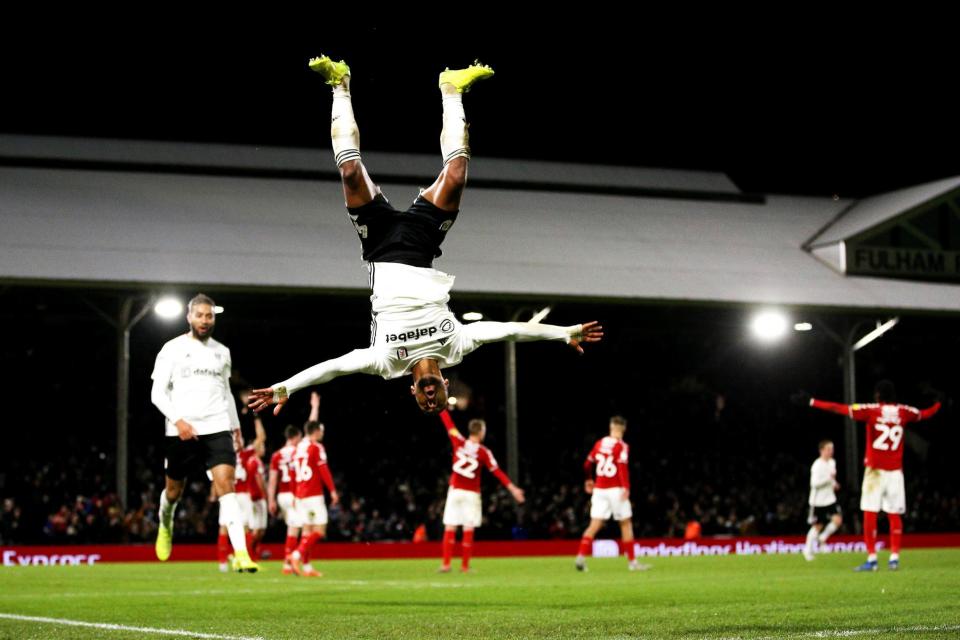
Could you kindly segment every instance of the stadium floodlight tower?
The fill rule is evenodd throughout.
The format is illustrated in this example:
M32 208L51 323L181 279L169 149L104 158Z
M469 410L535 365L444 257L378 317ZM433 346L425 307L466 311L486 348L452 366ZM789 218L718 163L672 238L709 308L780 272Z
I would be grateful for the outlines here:
M507 474L512 478L519 477L518 404L517 397L517 367L516 342L508 340L504 342L505 352L505 391ZM549 305L539 310L534 312L529 322L534 323L541 323L552 309ZM474 311L463 314L463 319L469 321L475 321L483 318L483 314ZM514 312L510 318L510 322L517 322L525 312L530 312L529 308L523 307Z

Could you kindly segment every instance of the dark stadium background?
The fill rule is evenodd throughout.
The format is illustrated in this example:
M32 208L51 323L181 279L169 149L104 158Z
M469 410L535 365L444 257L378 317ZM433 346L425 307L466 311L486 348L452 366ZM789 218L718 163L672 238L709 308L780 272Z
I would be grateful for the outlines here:
M0 132L311 147L327 147L328 89L305 69L306 58L321 52L348 59L354 70L353 90L364 149L436 153L440 124L435 79L439 69L480 59L497 69L496 79L468 98L475 155L724 171L745 191L859 197L960 173L956 134L952 34L911 33L910 24L873 25L831 14L724 23L647 15L624 18L545 15L522 23L496 9L473 21L435 16L351 16L349 29L331 27L333 19L298 13L267 21L243 14L244 24L169 10L161 15L64 15L54 24L37 16L10 16L12 36L0 44L4 94ZM807 474L820 437L834 437L842 461L842 420L792 407L788 396L800 388L839 401L842 391L837 347L819 331L794 336L782 346L760 348L745 337L747 308L596 302L562 302L549 318L557 324L599 318L608 329L607 340L583 359L553 345L520 346L521 482L534 498L520 518L528 534L547 535L569 505L582 506L580 460L613 411L629 417L638 534L664 534L699 510L712 519L705 533L754 516L757 532L802 532ZM42 541L46 517L78 493L111 487L115 364L113 333L82 299L110 309L121 290L0 287L0 386L6 396L0 478L25 512L15 540ZM400 484L414 494L418 519L429 518L430 496L442 500L450 447L436 422L420 416L406 394L405 383L355 377L326 385L322 413L333 467L349 498L367 496L366 509L404 509ZM232 348L238 376L258 386L367 341L368 303L363 295L340 297L209 289L226 310L216 336ZM858 355L858 398L869 399L871 384L882 376L896 380L903 400L925 407L936 389L960 398L955 364L960 356L960 335L952 316L913 315ZM957 530L960 518L953 458L960 441L954 408L916 429L927 444L925 457L907 449L908 530ZM161 417L149 402L149 374L156 351L180 330L149 316L132 333L131 420L132 505L160 474ZM503 348L491 345L451 372L475 393L470 414L484 415L491 425L489 444L503 461ZM495 319L509 316L509 306L457 295L455 311L479 308ZM801 310L795 314L837 327L871 315ZM281 419L267 419L273 445L283 424L306 417L305 397L298 397ZM509 537L517 517L506 507L483 535Z

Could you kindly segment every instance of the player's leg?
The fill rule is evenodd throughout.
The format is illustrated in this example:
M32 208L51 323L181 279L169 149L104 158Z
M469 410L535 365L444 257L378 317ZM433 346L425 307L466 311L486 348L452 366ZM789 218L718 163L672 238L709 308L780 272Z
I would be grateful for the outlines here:
M888 561L888 569L893 570L898 570L903 529L902 514L906 512L905 485L902 470L895 470L884 473L884 495L881 508L887 515L890 533L890 548L891 554Z
M159 560L165 561L169 558L172 551L173 522L174 514L185 485L185 479L176 479L165 475L165 487L161 494L159 503L158 526L157 537L155 545L155 551Z
M305 547L301 558L303 571L302 575L306 577L322 577L322 573L313 567L311 561L316 544L326 537L326 524L318 524L313 527L311 532L307 538L306 542L301 544Z
M823 529L818 538L818 543L824 545L831 535L837 531L842 524L842 516L839 512L833 514L828 524Z
M246 534L245 530L246 518L240 503L235 492L235 470L233 464L219 463L210 469L221 512L230 542L234 550L234 557L238 570L248 572L256 572L259 568L249 555L246 543ZM232 452L232 441L228 436L227 441Z
M621 532L621 542L622 552L625 553L628 559L628 569L631 571L646 569L646 565L639 565L636 560L636 551L632 521L632 517L627 517L619 521Z
M586 571L586 557L592 555L593 542L597 534L603 526L607 518L594 517L595 512L592 506L591 519L590 524L583 534L580 543L577 556L574 563L578 571Z
M462 550L462 560L461 571L465 573L470 572L470 558L471 560L474 541L474 527L463 526L463 535L461 548Z
M493 70L484 65L474 64L464 69L454 70L447 70L440 74L439 83L443 109L443 126L440 142L444 165L442 172L433 184L420 195L439 208L448 211L455 211L459 209L461 198L467 177L467 166L470 156L468 127L462 101L462 94L470 89L475 82L493 75Z
M866 468L862 485L860 507L863 514L863 533L868 555L867 561L854 570L859 571L877 571L877 564L876 546L877 536L877 515L881 508L883 494L882 479L880 471L876 469Z
M442 543L442 563L439 572L444 573L450 572L456 537L457 526L453 525L445 525Z
M820 515L816 507L812 505L809 508L808 523L810 526L806 536L805 545L802 553L805 560L810 561L814 561L817 548L818 537L822 528L820 521Z
M359 148L359 131L353 111L350 87L350 69L343 61L335 62L327 56L322 56L310 60L309 67L324 77L326 83L332 87L333 97L331 120L331 137L333 149L342 180L346 205L350 208L360 207L372 201L379 191L362 163Z
M285 575L294 574L290 561L291 556L298 546L299 542L300 528L289 525L289 518L288 523L284 549L284 558L282 572Z

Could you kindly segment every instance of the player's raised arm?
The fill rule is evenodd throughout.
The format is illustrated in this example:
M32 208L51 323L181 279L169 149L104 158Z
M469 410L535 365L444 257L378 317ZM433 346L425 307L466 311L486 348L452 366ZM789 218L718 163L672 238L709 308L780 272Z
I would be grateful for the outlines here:
M931 418L939 411L942 405L940 401L936 401L932 406L922 410L914 409L906 415L912 418L910 422L925 420Z
M269 468L268 477L267 489L266 493L268 502L268 510L271 515L275 516L277 512L277 506L276 497L279 479L279 471L276 465L276 458L271 460L271 464Z
M562 341L568 344L579 352L583 353L582 343L599 342L603 336L603 327L596 321L565 327L554 325L526 322L501 322L481 321L465 325L463 329L466 336L478 344L483 344L502 341L515 341L520 342L544 340Z
M357 349L337 358L325 361L300 372L287 380L263 389L254 389L251 393L249 407L257 413L270 405L276 405L273 414L277 415L292 393L311 385L322 384L341 376L357 373L375 374L377 361L371 349Z
M439 414L444 428L452 442L454 447L456 447L464 441L464 438L457 428L448 410L445 409Z

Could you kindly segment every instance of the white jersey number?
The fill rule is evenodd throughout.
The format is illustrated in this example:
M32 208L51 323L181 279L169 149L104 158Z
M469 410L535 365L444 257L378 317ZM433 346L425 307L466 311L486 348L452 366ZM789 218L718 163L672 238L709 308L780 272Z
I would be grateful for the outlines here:
M303 458L299 459L296 459L292 461L297 482L300 483L309 481L313 475L313 471L309 463L307 458Z
M456 454L456 460L453 465L453 471L467 478L472 479L476 477L476 471L479 465L479 461L458 451Z
M874 426L881 433L874 441L872 445L874 449L886 451L891 450L896 451L900 446L904 430L902 426L896 425L892 427L879 423Z
M597 454L596 457L597 461L596 468L596 473L598 477L612 478L617 475L617 467L613 455Z
M281 473L281 478L283 483L290 483L291 479L289 467L294 464L292 460L288 463L281 463L278 465Z

